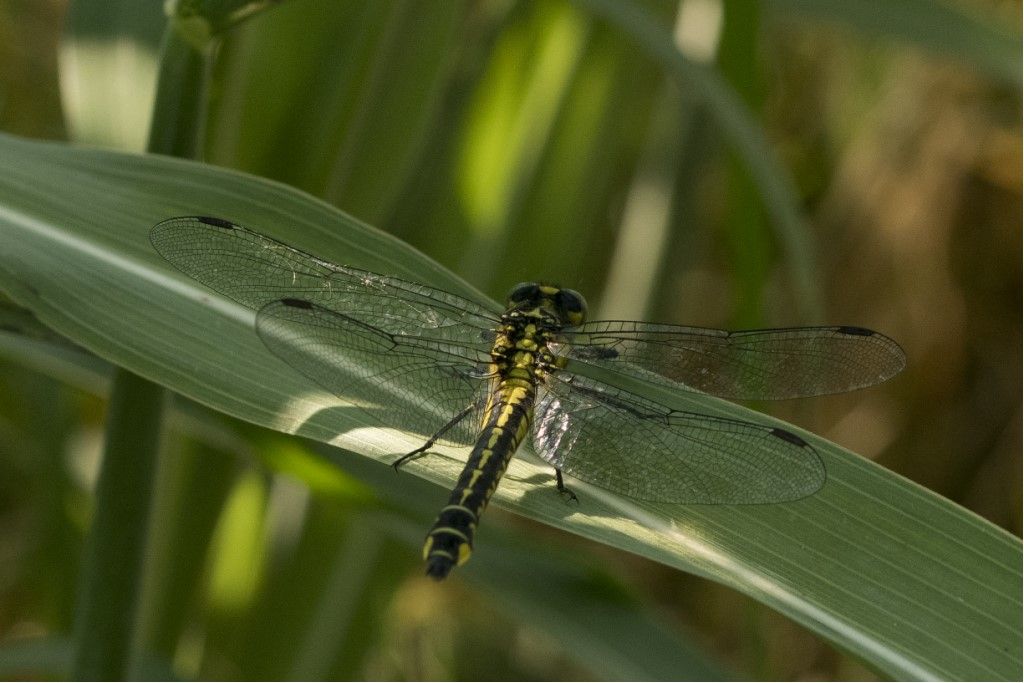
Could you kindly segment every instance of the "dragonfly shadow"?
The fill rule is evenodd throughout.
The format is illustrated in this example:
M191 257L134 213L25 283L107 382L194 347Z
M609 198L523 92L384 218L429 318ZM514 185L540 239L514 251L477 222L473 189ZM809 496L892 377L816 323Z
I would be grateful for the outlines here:
M404 455L425 443L430 436L408 432L400 433L388 425L388 410L342 405L323 407L310 414L295 430L288 430L331 446L356 453L383 464L392 465ZM565 519L577 513L602 517L622 517L606 505L599 504L589 485L587 491L579 491L579 482L567 481L566 485L576 497L558 492L554 468L538 459L526 458L540 468L524 477L514 470L506 473L498 485L499 491L504 487L522 489L518 502L542 518ZM435 446L397 470L400 476L434 481L438 491L450 488L457 479L472 446ZM351 462L332 458L332 463L347 470ZM389 488L391 475L387 473L379 482L382 487ZM445 497L438 492L437 499L431 501L432 507ZM438 477L444 477L448 482L439 482ZM438 476L425 476L429 471Z
M391 422L392 412L386 409L351 405L332 405L317 408L292 424L283 424L280 430L359 454L387 465L394 465L401 457L425 444L430 437L417 431L398 429ZM464 458L457 455L464 448L441 444L432 447L418 457L401 467L400 471L419 469L428 469L455 478L464 466ZM469 452L468 445L464 450L467 456Z
M578 482L566 481L566 491L558 491L554 470L552 468L549 473L540 472L524 477L518 477L513 474L506 475L507 479L513 480L517 483L529 485L519 500L526 506L545 516L557 519L565 519L577 514L605 518L620 518L624 516L615 512L606 505L602 505L594 495L592 487L588 486L586 491L581 490Z
M553 468L550 476L541 471L525 477L508 474L504 479L512 479L518 484L529 484L519 500L534 509L560 519L579 513L598 518L611 519L632 518L634 512L674 515L680 510L706 509L720 507L765 511L799 503L814 497L827 485L828 479L823 462L820 477L801 494L786 498L758 500L724 500L720 501L682 500L673 501L648 499L627 495L606 489L592 483L583 482L566 475L565 485L570 494L558 491Z

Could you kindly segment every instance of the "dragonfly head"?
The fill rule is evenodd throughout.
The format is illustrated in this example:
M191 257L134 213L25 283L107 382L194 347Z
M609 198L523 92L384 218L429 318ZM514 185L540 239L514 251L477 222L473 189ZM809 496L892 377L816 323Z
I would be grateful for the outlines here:
M508 309L536 315L551 315L566 325L577 326L585 321L587 314L587 305L583 296L575 290L533 282L516 284L510 291L506 303Z

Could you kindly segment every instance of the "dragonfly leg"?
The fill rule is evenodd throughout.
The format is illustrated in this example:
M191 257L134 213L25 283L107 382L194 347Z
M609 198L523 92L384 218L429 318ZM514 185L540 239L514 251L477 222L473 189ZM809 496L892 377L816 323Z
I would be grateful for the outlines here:
M402 456L392 464L396 471L404 464L423 455L448 431L454 427L466 417L475 409L477 404L473 403L462 410L458 413L435 433L420 447Z
M556 487L559 493L565 498L567 502L575 502L578 504L579 500L575 493L570 489L564 485L562 473L561 469L555 468L556 478Z

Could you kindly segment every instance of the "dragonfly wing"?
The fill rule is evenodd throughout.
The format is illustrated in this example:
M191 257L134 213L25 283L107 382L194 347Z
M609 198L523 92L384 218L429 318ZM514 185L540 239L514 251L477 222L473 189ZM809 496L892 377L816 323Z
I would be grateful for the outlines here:
M302 299L285 299L264 305L257 314L257 331L265 346L276 356L335 395L362 406L382 423L426 436L432 435L456 415L472 404L470 414L445 433L441 441L462 445L474 443L479 429L487 383L481 379L481 369L487 358L474 350L447 342L393 334L366 322Z
M588 378L563 372L550 378L536 412L533 439L537 452L552 465L581 480L636 499L660 502L696 504L762 504L796 500L814 494L827 480L824 465L816 451L796 435L782 429L729 418L676 410Z
M664 384L679 386L730 399L785 399L839 393L869 386L889 379L905 367L906 358L901 348L885 335L862 328L842 326L756 330L729 332L721 330L627 321L595 321L561 333L560 340L565 343L564 353L574 360Z
M392 334L424 334L467 343L488 350L498 318L494 314L477 303L438 289L392 277L331 263L223 219L197 216L167 219L153 227L149 235L154 248L176 268L214 290L254 310L259 310L269 303L289 297L309 301L335 311L359 317L372 317L375 324Z

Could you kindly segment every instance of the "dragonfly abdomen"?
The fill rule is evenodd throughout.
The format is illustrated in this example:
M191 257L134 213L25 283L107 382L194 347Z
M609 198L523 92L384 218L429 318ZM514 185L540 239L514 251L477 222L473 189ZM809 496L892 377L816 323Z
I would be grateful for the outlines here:
M532 383L515 378L501 382L495 391L479 437L446 505L442 510L427 536L423 550L428 575L439 580L445 578L454 566L464 564L471 555L474 534L480 517L494 492L511 458L528 433L531 426L536 390Z

